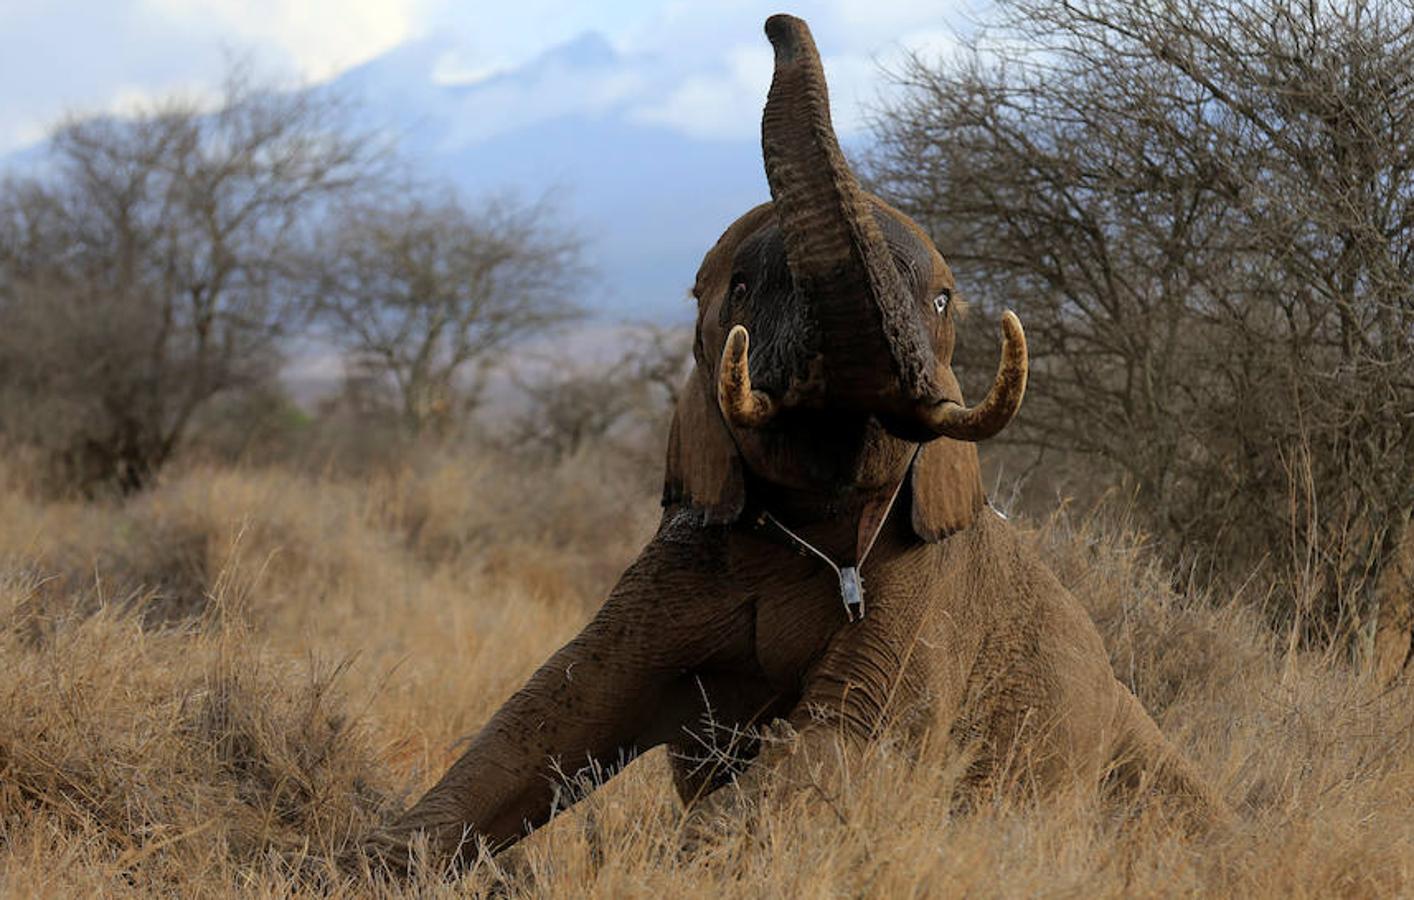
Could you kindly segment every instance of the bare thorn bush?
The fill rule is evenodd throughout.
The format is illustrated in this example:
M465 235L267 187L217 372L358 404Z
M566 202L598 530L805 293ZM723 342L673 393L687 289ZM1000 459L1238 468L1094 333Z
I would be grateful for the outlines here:
M555 222L553 211L545 202L526 204L502 196L473 209L445 191L441 200L417 200L344 208L308 263L310 298L330 338L347 353L359 384L365 386L362 402L378 404L389 394L396 415L411 434L447 434L479 406L487 376L515 343L562 328L581 316L576 281L584 276L578 238Z
M318 213L375 177L384 163L374 143L349 131L343 104L325 92L259 86L237 68L211 110L178 100L155 104L130 117L75 118L54 130L40 174L0 184L0 438L43 450L59 489L132 492L146 485L186 439L195 416L218 397L267 385L276 377L283 340L299 320L293 265Z
M1177 0L1173 2L1007 0L956 59L913 58L894 73L902 98L879 111L873 178L879 190L931 229L984 307L1017 306L1032 336L1033 372L1025 413L1007 434L1014 443L1055 460L1077 452L1111 481L1128 484L1171 559L1217 575L1229 589L1256 572L1304 575L1273 608L1279 628L1295 626L1303 640L1368 651L1377 631L1393 671L1408 658L1407 624L1414 590L1384 578L1410 540L1414 489L1414 90L1414 12L1406 3ZM993 360L973 358L969 371L990 373ZM964 351L990 344L963 338Z

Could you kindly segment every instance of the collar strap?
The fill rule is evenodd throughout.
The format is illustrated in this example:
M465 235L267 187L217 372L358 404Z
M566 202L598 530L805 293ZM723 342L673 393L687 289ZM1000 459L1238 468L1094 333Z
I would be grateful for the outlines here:
M864 589L860 570L873 547L895 504L902 487L909 477L918 449L916 448L902 477L884 502L866 502L858 523L854 561L840 564L774 517L769 511L762 509L752 518L752 526L758 529L772 531L803 556L813 556L828 566L838 576L842 601L848 622L860 621L864 616Z

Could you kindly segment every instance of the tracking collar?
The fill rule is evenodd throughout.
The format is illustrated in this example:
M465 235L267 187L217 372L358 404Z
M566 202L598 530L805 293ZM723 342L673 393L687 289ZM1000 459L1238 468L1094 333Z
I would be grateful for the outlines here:
M813 556L828 566L838 576L840 593L848 622L862 621L865 612L863 582L860 571L895 503L903 485L908 479L921 445L918 446L911 457L902 477L884 501L874 500L865 503L856 528L857 537L852 560L837 562L823 551L807 541L762 507L750 517L752 527L776 535L803 556Z

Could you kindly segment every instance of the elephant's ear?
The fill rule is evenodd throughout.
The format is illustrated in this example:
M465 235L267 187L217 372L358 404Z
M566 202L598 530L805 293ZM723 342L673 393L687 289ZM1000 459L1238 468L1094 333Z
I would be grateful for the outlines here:
M745 487L741 459L714 397L705 384L698 367L694 368L681 394L671 427L666 467L663 506L686 505L700 512L708 524L732 523L740 514L745 502Z
M926 542L935 542L970 525L985 504L976 444L944 438L937 438L922 446L913 464L911 474L912 524L916 534Z

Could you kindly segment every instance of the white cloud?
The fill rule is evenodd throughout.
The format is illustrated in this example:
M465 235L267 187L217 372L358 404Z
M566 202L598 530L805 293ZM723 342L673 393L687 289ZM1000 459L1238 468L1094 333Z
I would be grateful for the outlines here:
M770 76L770 52L760 28L777 0L620 0L591 4L565 4L563 0L524 0L494 5L456 0L45 0L41 3L0 1L0 152L31 142L65 112L128 111L139 100L177 93L198 97L218 86L227 58L251 55L259 68L320 80L419 37L436 36L442 51L420 68L423 86L464 88L520 66L548 48L587 30L600 31L624 57L618 65L588 73L569 67L514 85L486 85L475 109L461 109L455 139L471 140L571 110L594 115L621 108L635 121L653 122L697 136L740 138L753 135ZM878 71L908 47L936 55L951 46L946 19L964 17L967 4L986 0L799 0L794 11L809 20L825 58L837 125L843 135L861 128L863 107L874 101L882 82Z
M110 95L102 105L103 111L122 117L129 117L150 111L164 102L175 99L186 105L190 105L202 111L209 111L217 108L223 96L218 85L207 82L192 81L170 85L162 90L154 90L136 83L120 84L113 88Z
M757 126L755 118L743 115L743 111L760 105L770 83L773 65L770 47L740 45L727 50L725 71L688 75L668 90L667 94L640 104L628 113L633 120L664 124L696 137L745 137L755 133Z
M394 47L412 35L419 10L416 0L138 0L146 13L197 33L220 34L237 42L276 47L291 61L302 76L319 81Z
M36 144L43 140L47 134L50 126L46 120L38 118L31 118L26 120L19 120L11 121L0 127L0 154L11 148L18 148Z
M447 51L437 55L429 74L432 83L441 86L469 86L484 80L502 70L500 66L493 64L479 64L463 59L462 54L455 51Z
M923 29L906 33L898 39L897 44L900 50L916 53L926 58L947 56L956 53L960 48L959 36L953 31L944 29Z
M603 115L648 89L644 74L630 65L577 67L554 64L492 84L485 84L470 92L446 112L444 144L448 146L469 144L528 125L567 114L586 116Z
M833 24L862 41L875 44L895 40L900 34L923 27L935 26L946 20L972 15L979 3L963 0L941 3L936 0L830 0L826 4L828 17Z
M718 4L668 3L656 15L630 34L629 44L647 54L667 50L676 61L676 72L669 66L652 96L639 99L629 115L635 120L666 125L697 137L745 138L756 134L772 70L771 51L760 28L775 6L755 0L731 0L728 12ZM934 56L950 52L954 45L948 11L962 9L964 0L940 3L936 0L812 0L797 5L795 12L809 21L822 55L830 88L832 112L837 131L846 138L865 129L867 110L876 104L885 83L880 71L895 66L908 51Z
M318 80L365 60L409 38L423 15L422 5L433 0L87 0L47 0L32 2L0 2L0 152L26 146L68 113L125 112L147 99L177 94L200 101L219 86L227 60L249 55L261 70Z

